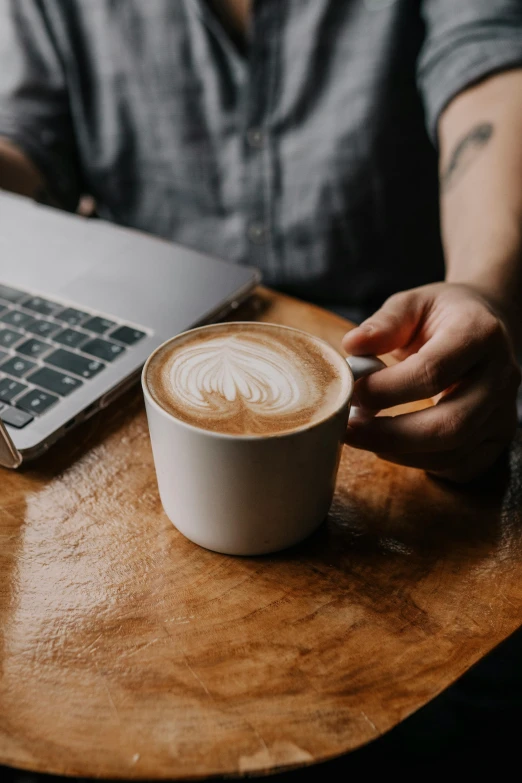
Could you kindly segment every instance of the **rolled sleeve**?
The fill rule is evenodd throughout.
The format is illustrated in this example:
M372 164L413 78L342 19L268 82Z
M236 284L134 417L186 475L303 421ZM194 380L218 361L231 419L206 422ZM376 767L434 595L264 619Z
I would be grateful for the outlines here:
M437 124L441 112L455 96L474 83L496 72L522 66L522 0L423 0L421 7L426 29L425 41L419 56L417 74L419 87L424 101L428 131L433 141L437 144Z
M61 59L55 45L44 2L40 0L0 0L0 134L22 149L41 171L51 192L66 209L74 210L80 197L79 173L65 77Z

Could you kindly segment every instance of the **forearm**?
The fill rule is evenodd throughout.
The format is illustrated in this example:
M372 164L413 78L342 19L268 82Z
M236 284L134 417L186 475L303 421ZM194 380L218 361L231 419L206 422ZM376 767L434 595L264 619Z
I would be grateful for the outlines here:
M442 234L446 261L446 279L450 282L472 285L485 294L503 311L515 339L520 342L522 330L520 311L522 304L522 69L495 76L461 94L448 106L439 123Z
M0 189L37 199L42 201L45 191L45 182L39 171L21 150L9 141L0 137Z

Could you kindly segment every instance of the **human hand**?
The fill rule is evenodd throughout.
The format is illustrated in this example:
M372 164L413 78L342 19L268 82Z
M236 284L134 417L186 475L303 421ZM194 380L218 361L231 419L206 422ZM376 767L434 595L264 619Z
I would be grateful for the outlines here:
M516 396L521 377L508 331L503 318L488 299L471 286L460 284L436 283L392 295L375 314L343 338L343 347L348 354L357 355L390 353L400 362L357 382L355 389L357 404L368 413L410 402L434 398L435 405L423 410L394 416L358 416L350 420L345 441L351 446L376 452L383 459L400 464L423 469L438 476L459 482L469 481L489 469L509 443L517 427Z

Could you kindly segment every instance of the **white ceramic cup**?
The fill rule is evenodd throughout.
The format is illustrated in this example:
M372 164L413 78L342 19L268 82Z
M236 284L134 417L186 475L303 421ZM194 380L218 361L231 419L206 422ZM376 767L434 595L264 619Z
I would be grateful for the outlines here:
M161 502L166 514L177 529L191 541L210 550L233 555L258 555L278 551L297 543L312 533L324 520L331 505L355 380L385 367L377 357L350 357L346 360L329 348L338 359L338 370L346 391L340 404L324 418L289 433L265 435L241 436L205 430L180 420L160 406L151 395L147 383L148 366L156 351L149 358L143 370L142 383ZM280 330L287 327L271 324L258 324L262 328ZM186 332L167 341L157 351L185 336ZM308 338L324 348L326 342L307 334ZM195 329L190 333L214 328L206 326Z

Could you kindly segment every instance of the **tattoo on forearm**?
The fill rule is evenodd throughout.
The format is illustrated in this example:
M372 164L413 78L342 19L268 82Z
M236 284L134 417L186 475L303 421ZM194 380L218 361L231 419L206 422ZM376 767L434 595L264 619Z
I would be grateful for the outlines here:
M446 192L453 187L473 163L480 153L492 138L495 129L491 123L483 123L476 126L462 138L453 151L446 169L442 172L440 182L441 192Z

